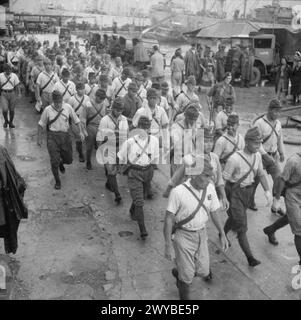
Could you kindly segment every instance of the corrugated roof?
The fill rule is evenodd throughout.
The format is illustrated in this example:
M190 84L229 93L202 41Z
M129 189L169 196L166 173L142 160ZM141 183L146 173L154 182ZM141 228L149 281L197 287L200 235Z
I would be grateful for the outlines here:
M229 38L234 36L247 37L248 37L250 32L255 32L259 30L260 29L256 24L250 23L247 21L228 21L222 20L224 21L219 21L214 24L207 26L203 27L196 36L198 38Z

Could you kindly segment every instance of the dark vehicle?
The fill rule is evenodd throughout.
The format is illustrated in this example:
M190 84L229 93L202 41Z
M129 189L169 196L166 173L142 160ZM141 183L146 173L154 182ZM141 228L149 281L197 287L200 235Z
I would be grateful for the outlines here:
M61 27L60 29L59 36L59 42L67 42L71 41L71 32L69 28L65 28Z

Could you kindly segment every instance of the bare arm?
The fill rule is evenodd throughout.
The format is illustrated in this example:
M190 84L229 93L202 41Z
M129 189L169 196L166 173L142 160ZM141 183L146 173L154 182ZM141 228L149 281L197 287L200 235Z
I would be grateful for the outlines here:
M166 211L165 221L164 223L164 227L163 231L165 240L165 256L168 260L172 260L171 256L172 238L171 239L173 222L174 220L172 212Z

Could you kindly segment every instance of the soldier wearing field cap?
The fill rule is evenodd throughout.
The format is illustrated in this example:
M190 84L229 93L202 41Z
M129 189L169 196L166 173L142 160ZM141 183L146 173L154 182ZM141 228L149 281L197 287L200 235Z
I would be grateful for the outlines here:
M122 146L118 154L121 163L128 164L128 184L132 200L132 204L130 210L132 220L136 220L138 224L141 238L145 239L148 235L145 225L144 218L144 212L143 208L144 204L144 194L150 192L150 187L154 172L153 164L157 164L159 160L159 142L157 137L149 134L151 123L150 119L145 116L140 116L138 122L138 130L134 130L132 135Z
M234 100L233 97L227 97L225 100L225 105L224 109L219 112L216 116L215 120L215 124L216 134L217 138L225 133L227 128L227 120L230 114L236 114L233 109Z
M213 170L208 156L200 155L197 157L201 164L194 167L190 172L191 178L171 191L168 201L166 212L164 227L165 247L165 257L172 262L172 255L171 248L173 243L175 255L176 268L172 269L172 274L176 279L180 300L191 300L191 285L195 276L199 276L208 277L210 273L210 266L207 240L206 223L210 215L220 235L221 245L225 252L228 248L228 243L220 219L220 204L214 186L211 182Z
M72 96L76 93L76 88L74 82L70 81L70 74L69 70L63 68L60 81L56 82L54 86L54 91L58 91L62 94L63 100L66 104Z
M82 115L83 121L86 125L87 136L86 139L86 167L88 170L92 170L91 156L93 149L96 145L96 137L101 119L107 114L110 106L106 96L106 92L101 89L97 89L95 96L95 100L90 102L87 106L83 111Z
M147 91L144 86L143 83L144 79L141 73L137 73L135 77L135 81L138 87L137 97L140 101L142 104L147 97Z
M15 113L16 99L16 90L18 90L19 97L21 95L19 85L20 82L18 76L12 72L12 67L8 64L4 64L4 71L0 75L0 88L2 111L4 122L3 127L6 128L9 126L9 128L16 128L13 122ZM9 118L7 117L9 113Z
M127 117L130 128L132 125L132 120L134 116L137 111L142 105L141 101L137 97L138 87L136 83L135 82L131 82L128 87L128 93L123 97L124 107L123 114L126 118Z
M273 182L281 173L280 162L284 162L284 149L282 128L281 123L279 119L281 108L281 102L277 99L272 99L269 103L268 110L267 114L261 116L253 121L253 126L258 128L260 133L262 137L262 147L260 151L262 155L263 166L267 173L271 175ZM280 216L284 215L282 208L275 209L275 198L271 209L272 212ZM250 209L257 209L254 198L256 188L250 205Z
M112 109L110 113L104 116L101 120L99 125L96 139L99 145L101 146L98 152L102 152L104 161L103 161L105 168L107 176L107 181L105 185L107 189L115 194L115 201L118 205L122 199L118 189L118 185L116 176L119 170L118 165L118 161L117 154L119 150L119 146L127 139L128 129L128 125L127 118L122 115L124 108L123 98L117 97L114 101L112 105Z
M65 173L65 169L64 164L71 164L73 159L72 152L72 142L68 131L70 126L69 121L71 120L76 126L81 140L85 139L81 128L79 119L73 109L69 104L63 102L63 98L61 93L55 90L52 94L53 103L45 108L38 124L38 136L37 143L40 147L42 144L42 136L41 136L43 129L47 129L47 148L49 153L52 173L55 179L55 189L61 189L61 183L59 175L59 170L63 173Z
M231 156L233 154L238 150L244 149L245 145L243 136L237 132L239 125L239 117L235 114L230 114L227 119L227 128L225 133L220 137L216 141L214 147L214 152L218 157L223 168L228 160Z
M52 93L54 89L54 87L55 83L60 80L58 76L55 72L54 74L52 63L48 58L44 58L44 64L45 70L40 73L37 79L36 84L36 100L42 105L42 109L51 104L52 100Z
M262 166L262 159L259 151L261 144L261 136L259 128L255 127L248 130L245 136L245 149L237 151L227 160L223 173L223 177L226 182L225 189L230 206L227 212L228 218L224 227L226 236L230 230L234 231L237 235L239 244L247 259L249 265L254 267L261 263L254 257L249 244L247 236L247 209L251 200L254 187L255 180L257 177L262 185L269 206L272 201L272 196L269 190L269 185Z

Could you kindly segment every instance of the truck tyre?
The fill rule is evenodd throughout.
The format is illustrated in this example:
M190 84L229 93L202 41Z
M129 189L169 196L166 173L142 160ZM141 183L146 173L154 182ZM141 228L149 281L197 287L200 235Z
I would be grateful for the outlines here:
M251 79L250 84L251 86L255 86L257 83L258 85L261 79L261 73L259 69L260 68L254 67L253 66L253 70Z

